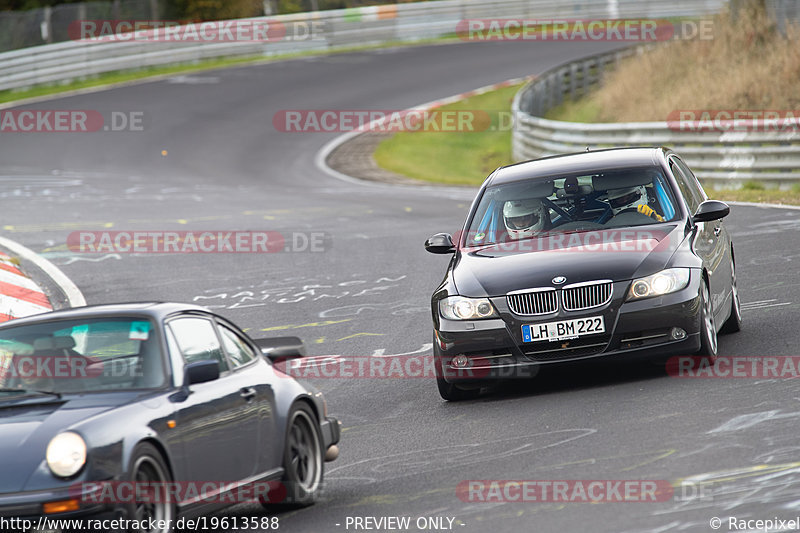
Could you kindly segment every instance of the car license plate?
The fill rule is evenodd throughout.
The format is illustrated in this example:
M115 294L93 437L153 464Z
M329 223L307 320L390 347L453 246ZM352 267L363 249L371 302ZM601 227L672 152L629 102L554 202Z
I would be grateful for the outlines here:
M523 325L522 330L523 342L556 341L574 339L582 336L598 334L605 332L604 321L602 316L596 316L539 324Z

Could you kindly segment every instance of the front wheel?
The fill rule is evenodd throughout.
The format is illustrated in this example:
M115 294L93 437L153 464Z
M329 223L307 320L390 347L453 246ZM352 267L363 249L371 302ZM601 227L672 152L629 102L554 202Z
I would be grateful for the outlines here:
M298 506L307 506L313 504L321 489L323 478L323 466L324 456L318 423L314 414L307 405L302 403L292 406L288 419L283 461L284 475L282 480L286 492L286 496L282 503ZM264 506L269 506L268 502L264 502Z
M716 360L718 351L717 334L711 301L710 294L707 283L704 279L701 284L700 296L701 298L701 321L700 328L701 346L697 354L705 357L712 363Z
M166 488L171 481L170 473L159 451L149 443L142 443L137 446L133 452L129 472L129 480L136 485L137 490L147 489L144 493L148 496L141 501L134 501L128 505L128 516L142 527L138 529L130 529L130 533L170 533L175 519L175 503L170 495L166 493ZM148 524L160 524L166 527L149 529L144 526Z
M720 331L724 333L732 333L740 331L742 323L741 307L736 278L735 265L733 258L731 258L731 293L732 299L730 315L729 317L723 325Z

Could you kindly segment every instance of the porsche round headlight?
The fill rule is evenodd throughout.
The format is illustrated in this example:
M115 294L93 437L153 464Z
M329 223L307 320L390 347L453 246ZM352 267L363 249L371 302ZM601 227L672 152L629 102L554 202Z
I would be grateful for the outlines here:
M51 440L47 448L46 455L47 464L53 474L59 477L65 478L70 477L78 473L84 465L86 461L87 449L85 442L81 436L73 432L65 432L57 435Z

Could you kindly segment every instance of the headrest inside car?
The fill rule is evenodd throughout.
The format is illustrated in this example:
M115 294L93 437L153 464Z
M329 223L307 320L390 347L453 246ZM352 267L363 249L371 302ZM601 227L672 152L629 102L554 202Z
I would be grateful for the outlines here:
M42 337L34 339L33 346L35 350L50 350L55 348L55 343L53 337Z
M69 349L75 347L75 340L70 336L60 336L58 337L41 337L34 340L33 346L35 350Z
M59 348L68 349L74 348L76 344L74 339L70 336L58 336L53 339L54 340L55 348Z

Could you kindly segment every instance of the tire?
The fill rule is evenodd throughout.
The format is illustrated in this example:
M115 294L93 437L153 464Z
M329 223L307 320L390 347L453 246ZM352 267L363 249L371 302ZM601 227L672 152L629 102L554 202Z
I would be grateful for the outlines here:
M735 262L732 256L731 261L731 277L732 299L730 315L720 330L721 333L734 333L740 331L742 323L741 311L741 307L737 284L735 268Z
M313 504L322 490L324 455L318 422L311 409L305 403L298 403L293 406L289 413L285 440L283 461L284 475L282 482L284 486L286 495L282 504L297 507L304 507ZM271 509L273 505L267 502L262 502L264 506Z
M127 505L128 520L146 521L151 518L155 521L165 520L168 525L166 529L142 529L136 530L132 529L128 530L133 533L171 533L176 517L176 505L170 499L166 492L166 485L172 481L169 470L160 452L153 445L146 443L141 443L134 449L128 473L130 482L138 484L152 484L158 487L162 487L162 493L157 497L153 498L154 502L132 502Z
M480 388L470 389L464 389L455 384L447 382L443 376L444 372L443 365L443 357L434 338L434 345L433 352L437 386L440 395L444 400L451 401L462 401L477 398L480 394Z
M700 329L701 345L698 354L704 357L713 363L717 357L718 350L717 335L709 289L705 279L702 280L700 293L701 299L701 320Z

